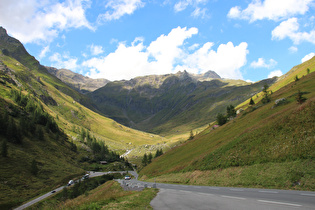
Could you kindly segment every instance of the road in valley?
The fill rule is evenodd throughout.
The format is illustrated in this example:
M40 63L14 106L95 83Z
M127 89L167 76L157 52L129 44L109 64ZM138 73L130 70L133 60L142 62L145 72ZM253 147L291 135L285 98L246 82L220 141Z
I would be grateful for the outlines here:
M138 174L134 171L127 171L135 177L135 179L127 180L117 180L118 182L131 188L155 187L160 189L160 190L156 197L151 201L151 205L154 209L159 210L194 209L201 210L205 209L210 210L244 210L248 209L253 210L315 210L315 192L304 191L276 190L248 188L215 187L207 186L181 185L145 182L137 180ZM17 208L19 210L26 208L41 200L47 198L54 193L49 192ZM114 171L112 172L89 172L91 178L94 177L112 173L126 173L126 171ZM55 189L56 193L65 187L63 186Z
M42 200L47 198L57 192L61 191L66 186L62 186L58 188L53 190L52 191L45 194L30 201L14 209L17 210L22 210ZM99 172L87 171L89 172L86 172L90 174L90 178L104 175L114 173L126 173L126 171L115 171L103 172ZM133 174L135 173L133 172L132 172Z

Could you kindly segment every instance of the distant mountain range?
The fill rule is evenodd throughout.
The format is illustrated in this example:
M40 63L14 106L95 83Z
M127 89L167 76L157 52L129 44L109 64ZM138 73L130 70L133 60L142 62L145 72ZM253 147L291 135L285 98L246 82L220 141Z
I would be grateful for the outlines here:
M105 85L110 81L106 79L93 79L82 75L71 71L72 70L64 69L59 69L52 67L46 67L48 71L48 72L54 75L62 81L78 91L85 94L86 93L91 92Z
M110 82L103 87L87 94L93 101L96 109L103 113L106 116L115 120L120 123L133 128L158 134L168 134L174 132L181 132L197 128L215 120L216 115L220 112L224 112L228 105L236 105L249 98L256 93L261 91L262 87L266 84L270 85L277 80L276 78L264 80L253 84L240 80L235 80L221 79L221 77L211 70L204 74L194 75L185 71L174 74L160 75L154 75L139 77L129 80Z

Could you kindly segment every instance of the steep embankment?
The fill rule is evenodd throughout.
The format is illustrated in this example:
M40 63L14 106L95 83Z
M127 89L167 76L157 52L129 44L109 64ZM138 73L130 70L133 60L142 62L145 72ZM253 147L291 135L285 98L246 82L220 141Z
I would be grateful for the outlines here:
M214 185L289 188L315 190L315 165L314 161L315 155L315 82L314 64L314 57L307 66L303 65L299 69L307 74L307 68L314 72L300 78L298 81L294 81L276 91L271 94L271 102L266 104L258 103L247 109L233 120L217 129L208 128L193 139L178 147L171 150L155 160L141 171L140 175L144 177L156 177L156 181L196 184ZM299 90L307 100L301 104L297 102L297 97ZM285 97L285 101L275 104L277 100ZM278 85L284 83L280 79Z

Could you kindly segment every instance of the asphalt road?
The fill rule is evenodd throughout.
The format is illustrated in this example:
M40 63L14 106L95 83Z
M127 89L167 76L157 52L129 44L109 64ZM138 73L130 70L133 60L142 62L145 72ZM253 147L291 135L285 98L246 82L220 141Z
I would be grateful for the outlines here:
M57 192L61 191L66 185L53 190L52 191L45 194L30 201L14 209L17 210L21 210L26 208L52 195ZM116 171L102 172L98 172L88 171L89 175L90 173L90 178L100 176L107 174L114 173L124 173L127 171ZM134 173L136 172L131 172ZM54 190L54 193L53 192Z
M198 186L184 185L164 184L158 183L154 186L154 183L142 182L134 179L129 181L124 181L125 184L132 185L139 187L146 185L148 187L157 187L161 190L156 197L151 202L151 206L155 209L159 210L174 209L205 209L244 210L248 209L259 210L263 210L267 209L274 210L288 210L292 209L311 210L315 210L315 192L286 190L276 190L248 188L213 187L209 186Z
M144 182L137 180L138 176L135 171L127 171L135 177L135 179L129 180L118 180L121 184L136 188L149 187L155 187L160 189L160 191L156 197L151 201L151 206L155 209L159 210L194 209L202 210L205 209L209 210L213 209L220 210L244 210L248 209L253 210L298 210L315 210L315 192L303 191L275 190L248 188L213 187L209 186L176 185L172 184L168 184ZM19 210L30 206L37 202L46 198L54 193L49 192L17 208ZM101 175L112 173L123 173L126 171L115 171L111 172L90 172L90 177L103 176ZM65 187L63 186L55 189L56 193Z

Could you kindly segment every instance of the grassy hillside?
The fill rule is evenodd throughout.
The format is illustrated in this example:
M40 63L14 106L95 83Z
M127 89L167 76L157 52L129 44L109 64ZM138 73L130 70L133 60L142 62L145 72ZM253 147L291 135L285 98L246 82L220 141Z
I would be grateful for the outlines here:
M96 162L98 157L105 157L111 160L119 159L119 155L112 153L105 147L97 146L94 142L103 142L112 150L120 155L130 148L134 149L143 144L156 144L160 142L163 148L162 137L138 131L122 126L114 121L98 114L87 107L93 108L87 97L72 89L57 78L53 76L30 55L26 51L22 44L17 40L7 35L4 30L0 27L0 149L0 171L1 175L0 182L0 208L5 209L19 204L41 193L46 192L59 185L64 185L69 179L84 173L83 167L88 167L92 163ZM82 132L90 134L83 136ZM99 155L103 150L105 154ZM100 151L96 152L98 147Z
M46 192L57 185L65 184L67 180L73 177L85 173L78 161L78 156L77 147L68 138L46 111L44 111L39 101L16 90L15 86L10 87L7 82L4 86L0 84L0 141L1 145L0 168L1 175L0 180L0 208L5 209L14 206L43 192ZM4 76L0 70L1 82ZM11 89L9 93L7 89Z
M293 67L292 69L285 74L279 78L277 82L270 86L270 90L274 92L287 85L295 81L297 76L297 78L301 78L307 75L307 74L315 71L315 55L313 58L303 63ZM262 99L263 94L264 93L260 92L255 95L254 94L252 98L256 104L257 103ZM237 108L247 108L250 100L250 98L237 106Z
M267 187L291 188L315 190L315 165L314 161L315 155L315 108L315 73L311 73L283 87L271 95L271 102L267 104L258 103L249 108L236 118L228 123L214 130L208 128L198 135L192 140L179 147L175 148L153 161L153 163L143 169L140 173L144 178L157 177L157 180L163 181L198 184L223 185ZM296 97L299 90L307 100L301 104L297 103ZM285 102L275 106L275 100L285 98ZM313 72L315 59L309 62ZM283 84L281 80L275 86Z
M104 184L86 194L73 199L68 199L64 201L58 201L54 197L41 203L29 209L77 209L153 209L150 205L151 200L156 196L158 190L153 188L147 188L141 191L126 191L122 188L118 182L114 181L109 181Z

